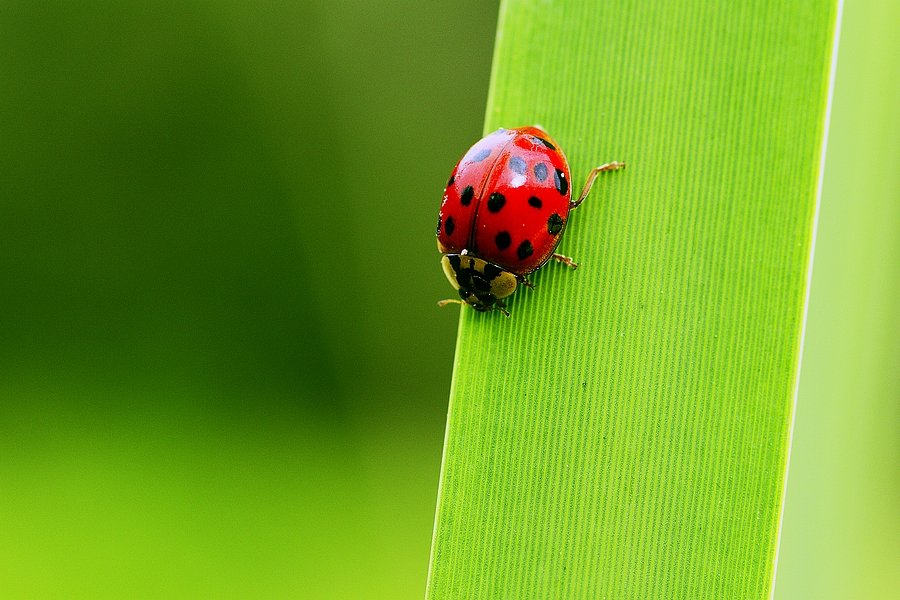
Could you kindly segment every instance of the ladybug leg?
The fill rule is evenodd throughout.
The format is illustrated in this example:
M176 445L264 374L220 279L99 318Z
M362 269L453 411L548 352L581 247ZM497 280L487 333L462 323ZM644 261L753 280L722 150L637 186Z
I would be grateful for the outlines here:
M447 299L436 302L438 306L441 307L447 306L449 304L457 304L464 305L468 304L464 301L459 299Z
M523 275L517 275L517 280L518 278L519 283L531 289L535 289L535 285Z
M592 169L586 181L578 200L570 203L570 210L579 206L585 199L589 193L596 178L601 172L613 171L624 168L626 166L624 162L610 162Z
M578 268L578 264L570 257L559 254L554 253L551 257L553 259L573 269L573 270Z
M451 304L467 305L468 303L462 300L458 299L447 299L436 302L440 308ZM506 310L506 306L498 301L492 308L491 310L497 310L503 314L508 318L510 317L510 313Z

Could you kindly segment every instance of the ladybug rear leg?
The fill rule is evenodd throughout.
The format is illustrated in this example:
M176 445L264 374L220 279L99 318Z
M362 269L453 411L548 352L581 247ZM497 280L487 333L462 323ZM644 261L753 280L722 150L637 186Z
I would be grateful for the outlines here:
M585 199L589 193L596 178L601 172L613 171L624 168L626 164L623 162L610 162L592 169L588 177L578 200L570 203L570 210L578 207Z
M561 254L553 253L551 258L573 269L573 270L578 268L578 263L574 262L572 258Z

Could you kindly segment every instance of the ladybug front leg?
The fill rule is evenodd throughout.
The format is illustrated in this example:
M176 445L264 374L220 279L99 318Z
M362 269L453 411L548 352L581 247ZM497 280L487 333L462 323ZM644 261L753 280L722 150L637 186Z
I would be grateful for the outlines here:
M574 262L573 258L559 254L555 253L550 257L553 259L573 269L573 270L578 268L578 263Z
M457 304L464 305L468 304L464 301L459 299L444 299L446 300L441 300L437 302L438 307L443 307L452 304Z
M516 275L516 277L519 283L529 288L530 289L535 289L535 285L528 279L523 275Z
M601 172L613 171L624 168L626 166L624 162L610 162L592 169L588 177L578 200L570 203L570 210L578 207L585 199L589 193L596 178Z
M510 313L507 310L505 304L498 301L493 308L493 310L497 310L503 314L508 318L510 317Z
M467 302L459 299L447 299L436 302L439 307L444 307L450 304L457 304L465 306L470 305ZM497 301L497 303L492 307L488 310L496 310L502 313L508 318L510 317L510 313L508 312L504 303Z

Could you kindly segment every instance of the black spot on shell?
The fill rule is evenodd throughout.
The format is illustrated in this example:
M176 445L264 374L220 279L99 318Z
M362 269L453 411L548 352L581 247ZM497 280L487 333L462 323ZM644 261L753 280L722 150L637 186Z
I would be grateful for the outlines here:
M465 187L460 196L460 201L463 206L468 206L471 202L474 195L474 190L471 185Z
M564 220L557 213L553 213L548 219L547 223L548 231L551 235L557 235L562 229L564 224Z
M499 212L504 206L506 202L506 199L504 195L498 192L495 192L490 195L487 205L489 211L493 213Z
M437 224L436 235L440 235L440 232L442 223L442 219L440 215L439 214Z
M484 148L472 157L473 162L480 162L487 158L491 154L491 150L488 148Z
M448 216L444 224L444 229L447 236L451 236L455 228L455 224L452 216Z
M516 156L512 156L509 160L508 164L511 170L516 173L524 175L526 171L527 166L525 162L522 158Z
M559 169L556 169L555 172L554 182L556 187L560 194L564 196L568 193L569 185L564 172Z
M451 175L447 183L447 187L449 187L454 183L455 179L455 177Z
M533 254L533 246L529 240L525 240L518 246L517 251L517 255L520 260L524 260Z
M494 279L502 273L502 269L490 263L486 263L484 269L484 275L489 281Z
M536 136L532 136L533 139L547 148L551 150L556 150L555 146L553 145L547 140L543 138Z
M542 201L538 198L535 196L531 196L528 201L528 204L533 207L538 209L542 208Z
M534 166L534 174L538 181L542 182L546 180L548 173L547 166L543 163L539 163Z
M508 248L511 244L511 237L508 231L502 231L495 236L495 242L499 250L504 250Z

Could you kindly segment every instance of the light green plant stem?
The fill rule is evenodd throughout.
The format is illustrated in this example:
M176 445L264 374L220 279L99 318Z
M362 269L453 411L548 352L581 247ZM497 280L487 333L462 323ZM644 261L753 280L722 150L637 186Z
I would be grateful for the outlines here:
M767 598L772 585L810 262L837 14L835 0L661 3L639 0L600 4L592 0L506 0L501 8L485 131L539 122L568 153L576 189L591 167L610 160L626 160L627 170L601 176L586 203L574 213L559 251L582 263L575 273L552 263L535 276L536 290L521 289L510 303L511 317L462 311L427 590L428 598Z

